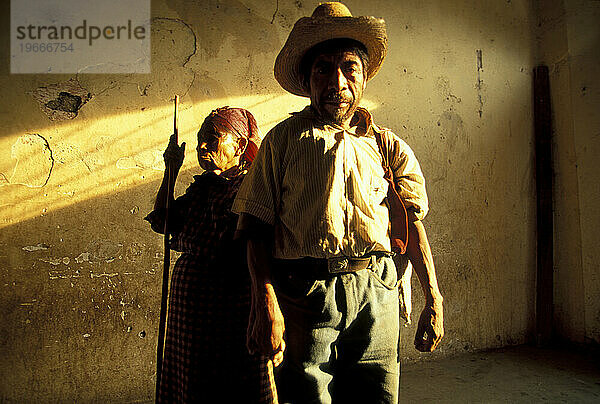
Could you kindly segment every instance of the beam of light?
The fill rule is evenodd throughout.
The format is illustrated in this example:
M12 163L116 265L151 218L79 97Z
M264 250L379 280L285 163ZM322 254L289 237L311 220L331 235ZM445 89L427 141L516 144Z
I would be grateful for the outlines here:
M170 103L161 107L113 115L94 120L78 118L42 128L33 128L26 133L13 133L0 138L0 211L0 228L36 217L46 215L59 209L97 197L104 197L162 178L164 167L162 155L172 131L173 108ZM224 105L247 108L252 112L264 135L275 124L289 116L289 112L300 110L308 104L308 99L282 94L263 96L248 96L217 99L193 104L182 100L179 116L179 142L186 142L186 157L181 171L197 167L196 146L196 134L204 118L213 109ZM372 110L378 105L364 99L362 105Z

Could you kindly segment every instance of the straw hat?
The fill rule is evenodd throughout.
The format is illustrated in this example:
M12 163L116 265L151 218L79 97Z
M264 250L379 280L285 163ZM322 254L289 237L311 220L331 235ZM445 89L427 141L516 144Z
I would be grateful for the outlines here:
M314 11L311 17L300 18L295 24L285 44L276 59L274 67L275 78L284 89L293 94L308 97L310 92L303 86L300 70L300 62L307 51L318 43L331 39L344 38L354 39L364 44L368 52L369 58L367 73L367 80L371 79L379 70L387 52L387 37L384 19L367 16L353 17L350 11L344 4L337 2L326 2L320 4Z

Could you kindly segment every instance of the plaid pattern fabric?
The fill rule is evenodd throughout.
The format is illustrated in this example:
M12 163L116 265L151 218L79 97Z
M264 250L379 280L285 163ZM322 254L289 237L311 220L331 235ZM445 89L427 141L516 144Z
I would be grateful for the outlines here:
M173 201L169 211L169 224L171 236L171 248L174 250L195 255L211 261L216 261L228 247L232 239L237 221L237 215L231 212L231 207L238 189L243 179L242 175L229 180L208 172L193 177L194 181L188 188L185 194ZM163 233L165 212L163 209L150 212L145 219L150 223L153 230L159 233Z
M264 355L260 355L259 359L261 368L260 372L261 378L260 384L261 388L260 393L260 398L263 403L267 403L278 404L278 396L276 388L273 362Z
M175 249L183 252L172 271L166 336L159 399L160 403L197 403L210 402L216 394L219 398L218 402L265 403L276 403L277 399L271 363L264 357L250 356L246 348L246 333L250 303L250 284L243 245L232 240L237 218L229 209L242 178L227 180L212 174L205 174L197 177L184 195L176 200L173 210L172 243ZM154 227L161 228L164 212L154 211L146 218Z

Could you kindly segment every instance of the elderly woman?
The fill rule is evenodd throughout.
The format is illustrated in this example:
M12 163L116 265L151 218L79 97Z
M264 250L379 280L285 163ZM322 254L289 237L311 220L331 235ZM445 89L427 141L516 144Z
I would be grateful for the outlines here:
M237 216L230 211L231 205L248 167L255 156L261 139L255 119L248 110L224 107L211 112L199 129L197 153L199 164L205 173L196 176L184 195L169 202L169 228L172 235L171 245L173 249L182 252L173 269L169 299L169 308L161 383L159 387L159 401L166 403L184 403L209 402L216 396L219 402L276 402L271 363L262 357L250 356L246 347L246 332L250 307L249 282L244 245L234 240ZM184 158L185 143L178 147L173 135L164 154L166 165L170 165L172 176L169 182L167 169L156 199L154 210L146 217L155 232L163 232L168 183L174 184Z

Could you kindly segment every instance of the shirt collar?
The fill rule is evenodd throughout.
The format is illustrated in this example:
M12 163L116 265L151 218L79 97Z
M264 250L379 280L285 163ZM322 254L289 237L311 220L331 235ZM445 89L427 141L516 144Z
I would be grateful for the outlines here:
M372 116L369 111L362 107L358 107L356 111L353 119L357 118L357 123L350 128L349 132L357 136L372 136L374 135L373 131L378 131L372 120ZM300 111L292 114L292 115L302 117L317 122L325 127L329 127L338 130L344 130L340 125L325 121L317 114L313 108L309 105Z

